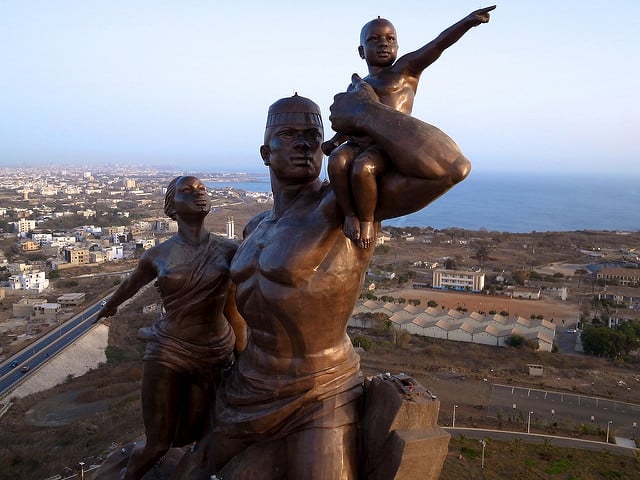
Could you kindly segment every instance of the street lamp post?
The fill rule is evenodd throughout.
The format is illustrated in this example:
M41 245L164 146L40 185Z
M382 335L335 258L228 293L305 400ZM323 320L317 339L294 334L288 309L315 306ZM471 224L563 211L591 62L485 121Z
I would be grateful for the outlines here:
M81 462L83 461L79 462L80 470L80 479L83 480L84 480L84 468L85 462Z
M527 432L529 435L530 431L531 416L534 412L533 411L529 411L528 414L527 428Z
M480 440L480 442L482 446L481 464L481 468L484 469L484 465L485 453L486 440L482 439L484 440Z
M610 426L612 423L612 421L610 419L607 423L606 438L606 443L609 443L609 440Z
M458 409L458 405L454 405L453 408L452 426L452 428L455 428L456 412L457 407Z

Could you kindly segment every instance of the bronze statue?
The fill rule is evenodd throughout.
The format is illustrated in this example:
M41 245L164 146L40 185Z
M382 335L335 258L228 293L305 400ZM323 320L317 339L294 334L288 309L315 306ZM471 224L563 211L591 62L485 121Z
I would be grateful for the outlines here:
M402 56L396 61L398 50L396 30L391 22L379 17L365 24L361 31L358 50L360 57L366 61L370 74L363 79L371 85L382 103L407 114L411 114L420 76L423 71L440 57L444 50L454 44L471 28L489 21L489 13L496 6L491 6L473 12L441 33L438 37L417 50ZM370 248L375 240L374 215L378 196L376 178L385 173L388 164L383 151L369 139L345 136L339 133L322 145L324 153L329 155L328 172L338 203L344 214L344 233L362 248Z
M357 424L362 382L358 358L345 331L374 249L360 249L341 232L344 216L331 184L320 180L323 132L320 111L314 102L297 95L276 101L269 110L261 156L270 173L274 202L273 210L257 215L245 228L244 239L231 264L232 279L237 286L236 301L249 329L247 346L221 387L216 400L216 427L204 438L196 452L187 454L174 478L209 478L213 474L226 480L252 478L356 479L358 474ZM374 227L379 230L380 221L421 209L467 176L471 165L451 139L438 129L381 103L371 87L354 74L352 88L334 97L330 119L335 130L346 135L368 136L388 155L390 166L379 178Z
M244 323L235 306L233 286L230 275L230 264L237 247L234 242L216 237L205 228L203 222L210 209L210 201L203 183L194 176L181 176L172 180L167 189L165 200L165 214L178 222L178 233L164 242L144 252L135 270L119 287L98 315L98 319L115 315L119 305L132 296L143 286L156 278L165 313L151 328L140 329L140 337L147 342L144 358L141 399L146 441L134 449L122 478L128 480L141 478L165 453L171 446L183 446L195 441L211 426L210 412L222 370L233 364L234 350L242 350L245 340Z

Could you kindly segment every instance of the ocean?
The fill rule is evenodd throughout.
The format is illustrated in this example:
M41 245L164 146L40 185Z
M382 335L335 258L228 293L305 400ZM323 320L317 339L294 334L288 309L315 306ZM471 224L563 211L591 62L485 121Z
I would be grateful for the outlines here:
M596 230L627 231L640 231L640 176L626 176L583 174L562 175L518 173L472 173L467 179L425 208L412 214L385 221L382 225L428 227L439 229L455 227L471 230L481 230L520 233L554 231ZM263 192L271 191L268 177L264 177L264 181L241 183L207 183L211 187L230 186L248 191Z

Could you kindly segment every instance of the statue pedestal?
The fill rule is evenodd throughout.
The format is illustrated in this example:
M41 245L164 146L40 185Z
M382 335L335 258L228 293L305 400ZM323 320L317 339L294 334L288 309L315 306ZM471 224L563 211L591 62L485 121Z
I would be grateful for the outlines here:
M411 377L400 375L379 375L366 381L363 408L364 413L361 425L362 459L360 477L364 480L435 480L439 477L448 449L450 434L437 426L439 407L439 401Z
M126 445L110 454L97 471L92 474L88 473L84 477L91 480L119 480L121 477L121 472L126 468L131 452L136 445L139 445L145 441L145 437L141 437L134 442ZM184 453L183 449L175 448L170 448L160 462L159 462L142 477L142 480L169 480L174 469L181 459Z

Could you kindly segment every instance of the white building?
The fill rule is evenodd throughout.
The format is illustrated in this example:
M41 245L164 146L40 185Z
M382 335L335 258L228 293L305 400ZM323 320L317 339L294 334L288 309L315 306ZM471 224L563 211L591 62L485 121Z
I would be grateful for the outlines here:
M234 219L232 216L228 217L227 216L226 229L226 238L229 239L235 239L235 224Z
M477 292L482 291L484 287L485 275L483 272L466 271L439 269L433 269L433 288L440 289L468 290Z
M35 271L33 272L25 272L15 275L11 275L9 278L9 288L17 290L26 290L40 293L49 286L49 281L46 277L44 272Z
M515 299L528 299L539 300L541 295L541 289L538 287L514 286L508 286L505 290L505 295L509 296Z
M105 252L106 254L106 261L120 260L124 259L124 247L121 245L113 245Z
M53 237L51 233L34 233L31 237L33 241L37 242L41 247L43 246L51 243L53 239Z
M55 236L53 238L59 247L74 245L77 243L76 237L74 236Z
M30 220L22 218L17 222L15 222L15 227L17 231L18 234L23 235L35 229L36 225L36 221L34 220Z

